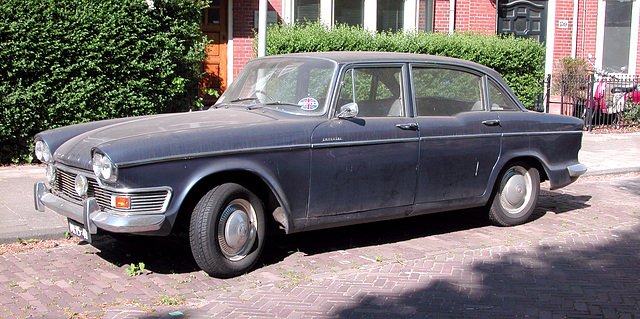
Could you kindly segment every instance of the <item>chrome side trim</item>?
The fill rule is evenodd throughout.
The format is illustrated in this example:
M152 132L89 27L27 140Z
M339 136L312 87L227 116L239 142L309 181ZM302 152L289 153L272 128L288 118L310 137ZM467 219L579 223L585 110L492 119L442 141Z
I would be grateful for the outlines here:
M312 144L311 147L313 149L322 148L337 147L356 146L373 145L390 144L401 143L418 142L420 138L417 137L413 138L388 139L356 141L330 142Z
M420 138L421 141L432 140L454 139L460 139L479 138L500 137L503 135L500 133L489 133L487 134L473 134L457 135L435 136L425 136Z
M577 177L582 175L587 172L587 168L585 165L581 164L577 164L569 166L568 165L567 169L571 177Z
M544 135L548 135L569 134L581 134L584 132L580 131L551 131L547 132L522 132L510 133L506 133L502 134L506 137L511 136L525 136Z

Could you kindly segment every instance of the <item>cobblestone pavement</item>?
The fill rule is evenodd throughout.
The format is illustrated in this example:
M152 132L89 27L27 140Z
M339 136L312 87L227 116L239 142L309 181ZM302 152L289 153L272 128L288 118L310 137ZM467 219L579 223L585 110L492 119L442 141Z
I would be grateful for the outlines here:
M546 318L640 318L640 221L640 176L636 174L617 177L590 177L561 190L543 189L534 220L527 224L510 228L491 227L476 209L271 238L260 267L247 275L225 280L211 278L197 269L184 238L103 238L93 246L78 245L0 256L0 318L29 317L60 318L193 318L286 317L290 318L321 317L358 318L365 317L470 318L523 317ZM140 275L129 276L126 270L140 263L146 264Z

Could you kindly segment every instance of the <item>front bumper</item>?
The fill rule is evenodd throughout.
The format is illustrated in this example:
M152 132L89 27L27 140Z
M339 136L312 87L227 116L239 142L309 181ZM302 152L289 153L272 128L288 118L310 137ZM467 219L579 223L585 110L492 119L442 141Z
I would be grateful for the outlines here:
M81 205L54 195L43 181L34 184L34 196L35 208L39 211L44 211L46 207L64 216L84 225L85 229L91 234L96 234L98 228L117 233L141 233L159 230L165 221L166 217L162 213L150 214L133 213L129 214L120 212L111 211L107 209L101 209L96 198L90 197L83 200Z
M569 166L568 165L567 169L570 177L575 178L576 178L584 174L587 170L586 166L582 164L577 164Z

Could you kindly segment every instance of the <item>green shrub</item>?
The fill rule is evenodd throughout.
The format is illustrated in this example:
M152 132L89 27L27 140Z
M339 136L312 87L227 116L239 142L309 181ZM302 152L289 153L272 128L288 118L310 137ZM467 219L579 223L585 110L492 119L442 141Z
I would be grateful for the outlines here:
M0 96L2 108L0 115L0 163L28 160L33 135L41 130L82 122L111 118L186 110L197 101L197 85L200 75L199 63L204 57L204 41L200 30L201 10L207 1L199 0L155 0L152 7L144 0L3 0L0 4L0 72Z
M454 57L476 62L494 69L501 74L524 105L531 108L541 90L541 85L544 75L544 46L532 40L467 33L456 33L451 35L439 33L411 32L406 33L372 32L358 27L338 25L331 29L319 22L301 24L275 25L267 30L267 55L300 52L325 51L371 51L404 52L427 54Z

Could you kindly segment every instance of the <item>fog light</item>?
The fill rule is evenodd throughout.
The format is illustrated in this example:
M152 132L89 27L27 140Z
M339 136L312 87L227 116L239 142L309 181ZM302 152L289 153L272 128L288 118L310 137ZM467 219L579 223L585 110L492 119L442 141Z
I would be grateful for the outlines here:
M88 186L88 182L86 177L82 175L77 175L75 179L74 186L76 193L80 196L84 196L87 194Z

